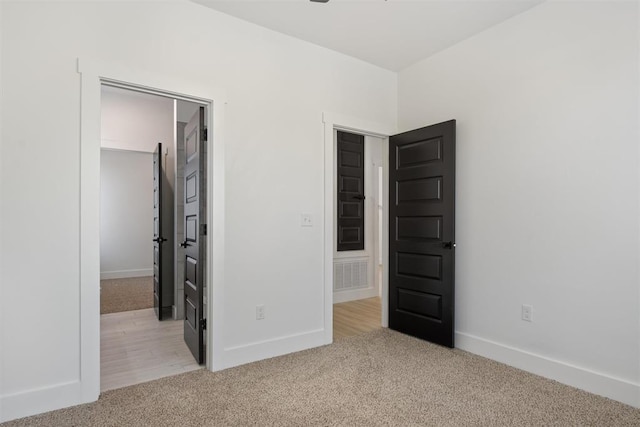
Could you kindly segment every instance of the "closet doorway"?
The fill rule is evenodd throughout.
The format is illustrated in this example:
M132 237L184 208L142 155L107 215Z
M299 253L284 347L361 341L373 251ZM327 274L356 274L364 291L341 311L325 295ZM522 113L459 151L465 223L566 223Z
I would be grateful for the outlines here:
M187 162L185 129L195 115L205 125L199 103L109 84L101 84L101 139L100 162L101 169L100 220L100 376L101 392L201 368L204 360L205 344L201 321L195 325L203 337L199 351L192 352L185 341L185 329L194 322L193 311L189 322L185 321L185 249L178 244L185 241L185 166ZM203 287L200 301L194 302L200 309L196 317L203 318L206 306ZM204 150L203 133L197 133L196 150ZM206 189L205 170L199 176L198 188ZM204 246L204 237L192 236L189 243L197 242ZM197 199L206 206L206 196Z

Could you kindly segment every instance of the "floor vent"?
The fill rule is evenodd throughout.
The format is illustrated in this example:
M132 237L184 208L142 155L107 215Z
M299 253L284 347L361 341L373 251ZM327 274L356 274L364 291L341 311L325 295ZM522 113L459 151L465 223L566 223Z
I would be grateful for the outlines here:
M368 259L362 260L334 260L334 291L340 291L365 288L368 288Z

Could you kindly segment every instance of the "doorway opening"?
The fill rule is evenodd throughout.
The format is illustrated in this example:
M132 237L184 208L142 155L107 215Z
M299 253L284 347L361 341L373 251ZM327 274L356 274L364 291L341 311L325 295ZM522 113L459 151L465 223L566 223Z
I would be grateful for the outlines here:
M336 138L338 130L366 136L376 137L381 140L381 168L376 169L382 174L382 197L379 197L382 202L381 214L382 232L379 237L378 247L382 262L379 286L380 306L380 326L388 327L388 303L389 299L388 288L388 250L389 246L388 203L389 192L388 183L389 158L388 145L389 135L393 135L397 129L395 123L372 122L351 116L328 112L324 112L322 118L324 128L325 170L324 215L324 295L324 319L325 343L330 345L334 340L334 303L341 304L334 300L334 259L336 255L336 214L337 148Z
M371 331L382 327L383 253L384 215L386 203L384 196L384 166L385 138L353 131L333 129L334 152L333 173L334 179L333 194L334 207L333 218L333 253L332 262L333 284L333 336L334 340Z
M205 154L207 105L195 100L181 99L165 94L102 81L100 97L101 116L100 181L100 392L201 368L206 358L206 341L203 332L207 297L205 280L197 281L190 276L189 262L197 264L200 279L205 277L206 243L206 213L207 163ZM190 233L194 220L197 226L195 234ZM195 298L188 290L196 287ZM184 131L189 129L196 131L188 135Z
M336 256L335 227L337 217L334 211L339 203L335 194L340 185L337 173L337 130L380 137L383 141L382 158L382 239L380 250L382 257L381 326L450 347L454 347L455 231L455 151L456 120L451 120L396 134L393 125L370 122L347 116L324 113L325 183L325 248L324 252L325 302L325 337L327 345L333 341L334 327L335 280L334 261ZM354 159L356 150L351 146L348 158ZM350 230L351 235L344 234L337 239L358 236ZM355 225L345 223L337 226L350 227Z

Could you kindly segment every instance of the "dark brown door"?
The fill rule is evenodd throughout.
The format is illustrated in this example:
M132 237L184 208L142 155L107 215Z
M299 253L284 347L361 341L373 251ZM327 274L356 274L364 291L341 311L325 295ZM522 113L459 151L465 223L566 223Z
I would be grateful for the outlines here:
M153 234L153 278L154 308L156 315L159 320L163 320L163 257L164 253L163 248L164 239L162 235L163 225L162 205L163 201L163 179L164 175L162 157L162 144L158 143L153 155L153 225L154 229Z
M454 227L455 181L455 120L391 136L389 146L390 181L389 190L389 234L389 328L449 347L454 347L454 276L455 242Z
M184 223L185 239L181 246L185 247L184 301L185 314L184 327L184 340L195 358L200 364L204 363L204 329L205 323L203 309L203 289L205 284L204 269L205 260L206 220L206 202L205 153L206 136L204 125L204 107L200 107L185 127L184 151L185 155L184 180Z
M364 250L364 136L341 131L337 131L337 251Z

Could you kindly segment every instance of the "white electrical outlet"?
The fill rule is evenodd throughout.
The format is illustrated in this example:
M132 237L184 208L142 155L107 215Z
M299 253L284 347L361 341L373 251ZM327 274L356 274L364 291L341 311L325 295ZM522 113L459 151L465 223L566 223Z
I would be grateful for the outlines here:
M265 309L264 305L257 305L256 308L256 320L263 320L265 317Z
M301 226L304 227L309 227L313 226L313 223L311 214L301 214Z
M523 304L522 307L522 320L530 322L532 322L533 307L530 305Z

